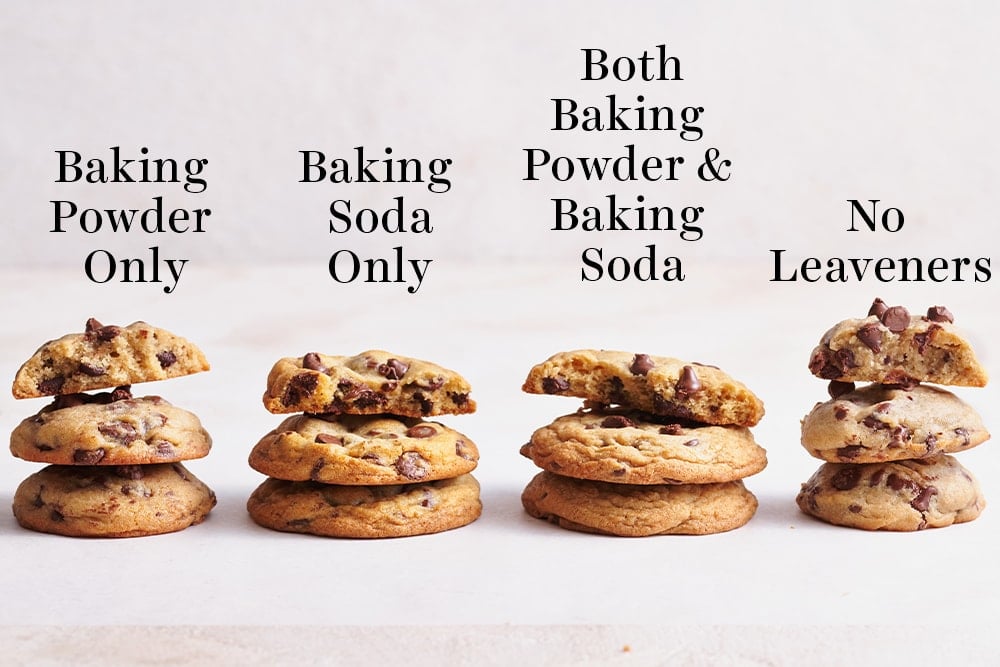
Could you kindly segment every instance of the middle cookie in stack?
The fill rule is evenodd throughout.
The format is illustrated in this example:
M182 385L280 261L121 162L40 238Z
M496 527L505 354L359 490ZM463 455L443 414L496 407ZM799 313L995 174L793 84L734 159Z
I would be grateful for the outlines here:
M713 366L626 352L581 350L557 354L531 370L522 389L528 393L572 396L586 399L583 408L535 431L520 452L544 470L529 483L521 497L528 514L574 530L625 536L717 533L740 527L750 520L757 508L757 500L740 480L765 469L766 451L756 443L748 427L757 424L764 414L763 404L748 388Z
M476 409L468 383L461 375L431 363L374 350L349 357L316 354L278 360L270 374L263 402L269 411L280 414L297 412L260 440L249 456L250 467L270 477L253 492L246 508L259 525L278 530L338 537L373 538L406 536L438 532L472 523L481 513L478 482L469 474L478 462L478 448L468 437L437 422L423 421L424 416L471 413Z

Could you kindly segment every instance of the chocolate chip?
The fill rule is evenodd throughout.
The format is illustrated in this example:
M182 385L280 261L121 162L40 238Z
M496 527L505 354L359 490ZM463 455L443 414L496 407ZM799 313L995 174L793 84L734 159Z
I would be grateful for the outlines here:
M856 385L852 382L834 381L829 382L828 389L828 393L830 397L835 399L854 390Z
M394 358L390 358L386 363L377 366L377 372L388 380L400 380L408 369L408 365Z
M853 351L847 348L843 348L835 352L838 363L841 368L848 369L854 368L858 366L855 360L855 357Z
M337 390L342 394L344 399L351 399L364 389L361 385L346 379L341 379L337 385Z
M53 451L55 448L49 445L41 443L34 443L34 448L39 451Z
M826 350L819 350L810 358L809 367L810 372L819 377L830 380L840 377L842 372L841 368L834 363L833 352Z
M379 391L386 393L390 393L396 390L398 386L398 381L386 381L380 385Z
M878 485L881 481L883 477L884 473L884 469L878 469L872 476L869 481L869 486L874 487Z
M862 468L852 465L848 465L840 468L831 479L831 484L837 489L843 491L851 490L857 486L861 476Z
M78 449L74 451L73 458L74 464L87 465L95 465L101 461L104 457L106 452L102 447L95 450L88 450Z
M408 429L405 433L407 437L414 438L427 438L437 434L437 430L432 426L424 424L418 424Z
M626 395L624 391L624 383L619 377L613 376L608 381L608 387L607 392L610 404L624 404L628 403Z
M138 465L126 465L124 466L117 466L114 470L119 477L135 481L143 478L144 474L142 466Z
M82 362L79 365L79 371L85 375L92 377L98 377L104 375L107 370L103 367Z
M694 419L694 413L690 408L671 401L666 400L661 394L653 393L653 411L658 414L669 415L685 419Z
M634 375L643 376L647 375L648 372L655 367L655 364L647 354L636 354L629 368L630 372Z
M916 486L910 481L893 473L890 473L886 479L886 485L894 491L899 491L906 487Z
M880 298L876 298L873 302L868 312L868 316L875 316L880 318L884 314L888 307L884 301Z
M310 373L299 373L290 380L282 398L282 403L286 406L291 406L300 402L312 394L315 390L318 384L318 377Z
M902 369L894 369L884 376L884 386L902 390L909 391L920 384L920 381L907 375Z
M889 446L892 447L900 447L911 438L911 433L907 427L901 425L893 429Z
M444 377L437 376L429 380L420 380L415 384L419 387L433 391L437 390L444 386L445 382Z
M881 350L881 344L882 334L879 325L873 323L869 323L861 327L856 334L859 340L874 353L879 353Z
M687 441L683 443L684 446L691 447L697 446L699 444L699 440L696 438Z
M437 504L432 493L429 489L425 488L423 491L423 497L420 503L422 507L428 508L432 508Z
M65 383L65 377L61 376L55 376L55 377L40 381L37 385L38 391L44 395L51 395L58 394L62 389Z
M55 522L61 522L65 520L65 518L63 514L57 510L53 509L50 513L50 519Z
M135 440L139 439L138 433L135 427L130 423L119 421L111 421L98 424L98 431L108 438L116 441L123 445L127 445Z
M919 354L923 355L930 338L930 332L918 333L914 334L913 338Z
M304 355L302 362L303 368L325 373L328 369L322 362L318 353L311 352Z
M184 481L189 481L189 478L185 470L181 465L177 464L173 464L172 468L177 475Z
M324 467L326 463L324 459L319 459L310 470L310 479L313 481L319 481L320 472Z
M971 443L968 430L964 428L960 427L955 429L954 428L954 433L961 438L963 442L961 446L966 447Z
M933 433L928 433L925 439L925 444L927 454L933 453L936 447L936 437Z
M175 452L174 448L172 444L166 441L161 440L156 443L156 455L163 457L169 457L173 456Z
M170 350L166 350L157 353L156 357L160 364L161 368L165 369L173 365L178 360L174 352Z
M663 426L659 429L659 433L665 435L681 435L683 432L683 427L679 424L670 424Z
M427 415L431 413L434 406L433 401L426 397L420 392L415 392L412 399L420 404L421 412L422 414Z
M323 433L320 433L315 436L314 442L321 444L331 444L342 445L344 444L343 437L335 435Z
M562 378L556 377L544 377L542 380L542 389L547 394L554 394L568 390L570 386L568 381Z
M474 457L464 441L465 440L457 440L455 446L456 455L466 460L475 460ZM530 442L524 446L530 448Z
M874 411L883 414L888 413L891 408L891 403L887 401L878 404L874 407Z
M845 406L841 405L834 406L834 416L837 421L846 419L847 415L849 414L849 410Z
M427 463L419 453L415 452L404 452L397 460L395 464L395 468L400 474L409 479L418 480L425 478L428 474Z
M856 514L861 512L862 508L860 505L856 504L851 504L848 506L848 510L852 513Z
M93 333L101 329L104 325L93 317L87 320L85 324L85 333L88 334Z
M861 423L865 426L873 430L882 430L890 428L887 423L880 420L873 415L868 415Z
M836 453L839 459L844 460L851 460L857 457L861 453L864 448L859 445L849 445L837 449Z
M677 395L683 398L686 398L702 390L702 385L693 367L689 365L685 365L682 370L680 377L674 388Z
M618 477L624 476L626 474L627 470L623 468L619 468L612 471L612 475Z
M65 394L56 397L51 405L51 410L57 410L82 405L91 402L91 396L87 394Z
M943 322L954 323L954 316L945 306L933 306L928 309L926 318L933 322Z
M925 488L922 488L917 496L910 503L913 508L919 511L923 512L928 510L931 498L939 492L934 486L929 486Z
M450 392L449 396L454 404L459 406L463 406L467 403L469 398L467 393L460 393Z
M38 508L43 507L45 503L41 496L41 489L36 494L36 495L32 502L33 507Z
M366 409L375 406L384 405L387 401L386 395L368 389L362 389L353 400L355 406L359 408Z
M635 423L630 419L622 415L612 415L604 418L601 423L601 427L606 428L617 428L634 427Z
M113 325L105 326L94 318L89 318L86 323L85 328L85 335L87 339L92 340L96 339L102 342L107 342L111 340L120 333L120 328Z
M902 306L894 306L887 309L880 317L880 321L893 333L900 333L906 329L910 323L910 315L907 309Z
M129 400L133 398L130 384L125 386L120 386L115 388L109 395L110 402L114 402L122 400Z
M312 518L299 518L286 521L285 523L287 528L305 528L312 522Z

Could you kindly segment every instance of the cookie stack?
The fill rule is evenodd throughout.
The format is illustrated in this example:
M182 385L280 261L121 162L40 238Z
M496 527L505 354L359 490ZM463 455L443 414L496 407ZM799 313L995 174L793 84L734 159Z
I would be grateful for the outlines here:
M527 513L571 530L625 536L644 536L662 534L710 534L735 529L747 523L756 511L757 501L740 480L765 468L766 454L747 427L757 424L764 414L763 404L748 388L715 367L668 358L614 351L579 350L557 354L532 369L522 388L527 393L572 396L585 399L583 408L535 431L520 452L544 470L528 484L521 497Z
M967 450L990 438L977 412L953 393L930 384L983 387L988 379L967 341L955 327L953 315L945 307L932 306L924 316L913 316L902 306L889 307L880 299L875 299L866 318L844 320L828 331L813 352L808 366L814 375L829 381L830 400L817 404L802 422L802 445L814 456L826 461L802 487L796 501L803 511L829 523L868 530L911 531L972 521L986 505L974 477L948 454ZM859 387L854 382L871 383Z
M444 414L464 414L476 411L468 383L461 375L431 363L375 349L349 357L309 353L301 357L280 359L269 374L263 405L275 414L294 413L259 441L249 456L250 467L270 477L251 494L246 507L256 523L271 529L336 537L381 538L434 533L469 524L480 516L479 484L469 473L476 467L479 455L476 445L466 436L439 423L424 421L423 417Z
M12 393L18 399L55 396L55 400L35 415L22 421L11 434L10 447L14 456L29 461L52 464L22 481L14 496L13 512L20 525L31 530L77 537L131 537L173 532L201 522L217 502L214 493L179 462L207 456L212 441L196 416L156 396L133 398L130 385L182 376L210 369L202 352L188 340L140 321L125 327L105 326L91 317L82 333L70 334L44 344L17 372ZM109 392L83 393L112 388Z

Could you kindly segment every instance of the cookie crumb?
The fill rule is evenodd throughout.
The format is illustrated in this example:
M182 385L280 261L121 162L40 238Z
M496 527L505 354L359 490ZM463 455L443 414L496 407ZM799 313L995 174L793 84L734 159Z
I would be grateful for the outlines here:
M625 644L624 646L623 644L622 651L623 653L627 653L631 652L631 647L629 644Z

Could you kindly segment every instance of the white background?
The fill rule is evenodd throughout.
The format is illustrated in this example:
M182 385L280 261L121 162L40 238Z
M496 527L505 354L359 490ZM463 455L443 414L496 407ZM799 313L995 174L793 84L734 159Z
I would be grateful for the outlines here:
M971 524L912 534L873 534L827 526L800 514L792 499L817 465L798 444L798 421L826 391L806 368L809 352L824 330L840 319L864 315L874 296L918 310L947 304L994 375L1000 326L994 283L772 283L771 248L786 248L791 257L990 257L996 252L996 9L983 3L635 3L301 3L175 3L158 9L123 3L12 3L0 8L1 147L0 198L6 208L0 256L0 377L10 377L43 341L79 329L91 315L109 324L144 319L197 341L214 365L211 373L140 387L198 413L216 441L210 457L189 465L220 497L207 523L174 535L128 540L76 540L28 533L0 514L3 555L4 624L351 624L374 626L423 624L866 624L903 626L939 616L954 624L980 623L1000 612L995 507ZM526 370L556 351L591 346L667 355L720 365L763 397L768 414L754 432L769 454L769 468L747 482L762 504L748 527L716 537L625 540L564 532L523 515L518 495L536 469L516 452L534 429L577 406L574 401L519 392ZM265 531L245 516L244 501L262 478L245 464L252 444L281 420L260 405L266 374L276 358L313 351L348 355L372 347L433 360L466 374L481 408L475 415L440 419L474 438L482 453L483 518L445 534L380 542L331 540ZM734 163L728 183L615 184L524 182L524 147L541 147L570 156L617 155L630 142L643 154L698 156L713 145ZM705 237L691 244L670 233L552 233L551 196L598 200L606 193L645 194L650 203L704 206ZM419 186L300 184L299 149L346 155L356 145L422 158L451 157L452 191L432 196ZM554 133L552 96L598 101L610 93L674 106L703 105L703 140L683 143L672 133ZM174 185L56 185L58 148L104 158L112 144L166 158L207 157L208 192L191 197ZM156 194L175 206L213 208L205 234L51 234L53 198L96 207L143 207ZM328 235L326 206L338 196L379 204L399 194L432 212L433 235ZM374 257L397 245L434 262L416 296L397 285L337 285L326 272L329 254L345 247ZM592 245L636 255L648 243L684 259L684 283L580 283L580 251ZM83 274L83 257L98 247L125 256L144 256L154 244L168 257L190 259L174 294L153 285L92 284ZM684 81L654 83L581 82L583 47L636 56L662 42L681 60ZM878 199L905 212L900 232L847 232L851 199ZM960 457L996 502L1000 467L989 443ZM0 397L0 425L8 431L45 403ZM37 465L12 459L0 468L0 504ZM957 391L995 428L997 395L991 388Z

